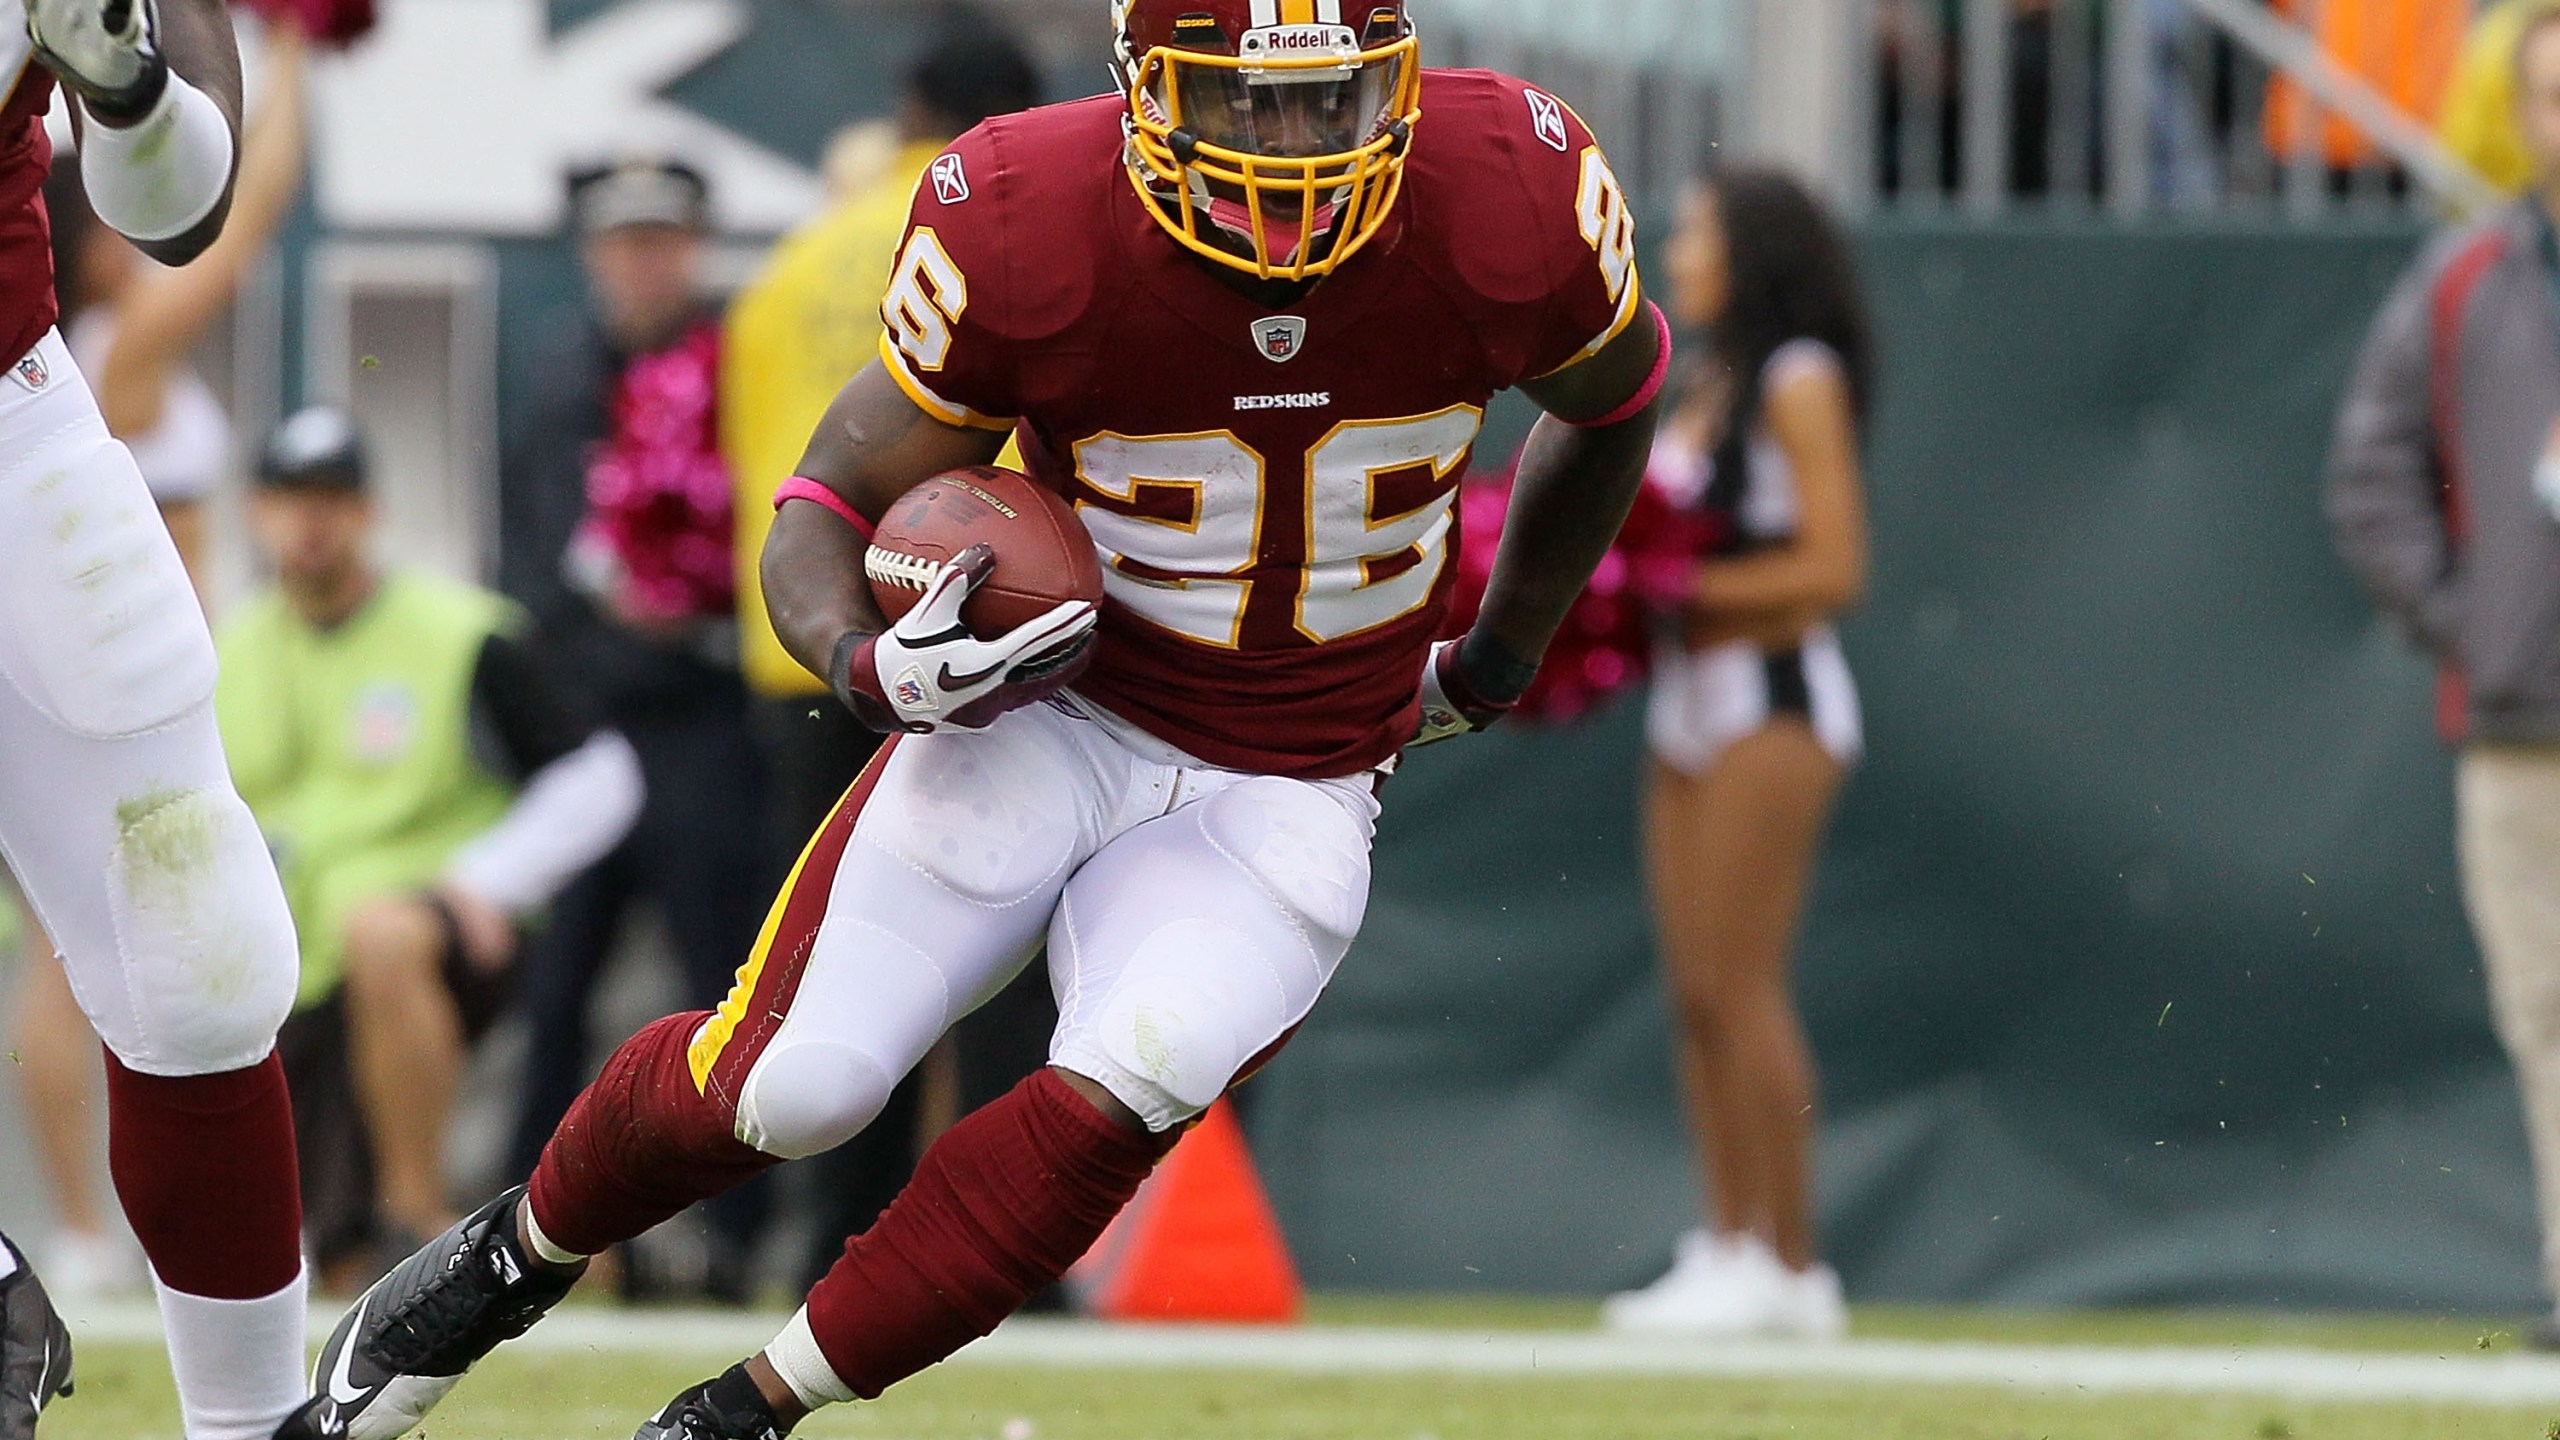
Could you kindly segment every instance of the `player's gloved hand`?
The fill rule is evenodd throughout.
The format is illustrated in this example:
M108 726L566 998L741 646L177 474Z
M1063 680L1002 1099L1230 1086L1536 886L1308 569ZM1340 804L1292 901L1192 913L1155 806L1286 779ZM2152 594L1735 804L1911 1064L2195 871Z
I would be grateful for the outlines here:
M1511 659L1497 644L1471 636L1434 645L1425 664L1421 690L1421 724L1410 746L1419 746L1486 729L1514 709L1536 674L1536 665Z
M884 732L929 733L944 726L982 730L1005 712L1045 699L1071 683L1088 660L1100 613L1089 603L1069 602L995 640L979 641L961 624L960 611L972 592L992 574L996 561L991 548L978 544L938 568L922 599L886 633L874 636L848 635L837 646L829 678L837 694L868 727Z
M106 124L130 124L147 116L166 89L170 70L160 44L157 0L27 0L27 28L37 59L86 102L92 115Z

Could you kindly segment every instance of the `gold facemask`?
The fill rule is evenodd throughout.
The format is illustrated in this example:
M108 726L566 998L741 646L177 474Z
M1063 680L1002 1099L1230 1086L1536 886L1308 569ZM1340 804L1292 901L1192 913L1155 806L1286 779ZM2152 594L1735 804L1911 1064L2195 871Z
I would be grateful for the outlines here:
M1410 35L1378 48L1287 58L1226 56L1160 46L1143 57L1130 92L1128 172L1159 222L1176 241L1207 260L1262 280L1302 281L1330 274L1378 234L1399 197L1413 128L1421 118L1418 43Z

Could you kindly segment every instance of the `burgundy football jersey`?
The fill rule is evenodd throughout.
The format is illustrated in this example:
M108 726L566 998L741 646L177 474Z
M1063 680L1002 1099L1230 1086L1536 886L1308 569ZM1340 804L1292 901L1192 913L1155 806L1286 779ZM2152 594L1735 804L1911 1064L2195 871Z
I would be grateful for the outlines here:
M52 74L34 62L21 5L0 5L0 75L10 83L5 105L0 105L0 369L21 359L57 321L49 236L41 192L53 154L44 122L54 88Z
M961 139L926 174L887 301L883 358L919 404L953 422L1020 431L1030 473L1074 502L1102 553L1109 592L1095 659L1076 692L1213 766L1312 779L1354 774L1392 758L1417 727L1420 676L1453 581L1453 497L1492 395L1584 359L1620 332L1641 309L1631 216L1600 148L1568 107L1522 82L1485 72L1428 73L1403 194L1387 229L1329 278L1283 309L1265 309L1178 247L1151 216L1122 164L1122 102L1108 96L997 120Z

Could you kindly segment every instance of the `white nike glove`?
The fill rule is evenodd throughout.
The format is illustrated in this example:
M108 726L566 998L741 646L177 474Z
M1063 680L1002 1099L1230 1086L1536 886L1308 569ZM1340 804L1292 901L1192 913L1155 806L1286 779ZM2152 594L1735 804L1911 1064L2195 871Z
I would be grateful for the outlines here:
M1088 662L1100 612L1090 602L1066 602L994 641L980 641L961 623L960 612L971 594L995 569L992 549L978 544L937 568L921 600L886 633L875 636L847 635L837 646L829 678L837 694L868 727L884 732L929 733L944 726L983 730L1004 713L1049 697L1074 681Z
M27 30L37 58L68 87L86 100L94 116L109 123L132 123L150 112L167 86L170 69L160 45L157 0L27 0Z

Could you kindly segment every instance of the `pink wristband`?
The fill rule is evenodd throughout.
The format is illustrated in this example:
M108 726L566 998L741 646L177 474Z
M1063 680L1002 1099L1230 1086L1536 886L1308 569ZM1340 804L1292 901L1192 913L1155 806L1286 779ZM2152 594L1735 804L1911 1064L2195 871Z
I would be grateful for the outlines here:
M874 538L877 527L832 489L815 480L795 476L782 484L776 492L774 506L777 511L785 504L796 499L818 504L831 511L850 525L868 542Z
M1572 422L1577 428L1593 429L1614 426L1631 420L1652 404L1666 386L1673 355L1673 335L1667 318L1657 306L1648 300L1646 307L1654 322L1659 336L1658 356L1650 375L1632 398L1620 407L1596 419Z

